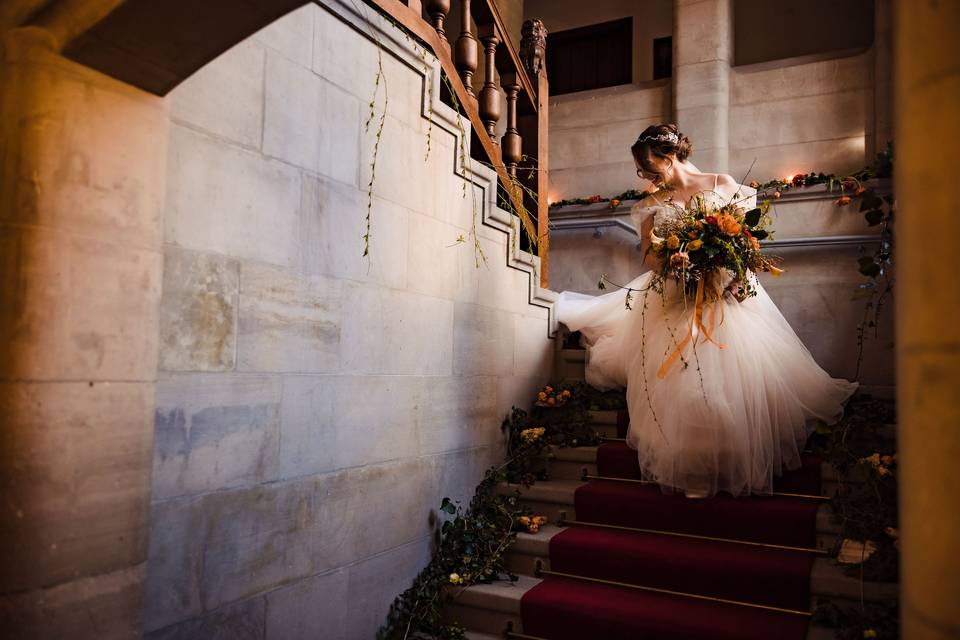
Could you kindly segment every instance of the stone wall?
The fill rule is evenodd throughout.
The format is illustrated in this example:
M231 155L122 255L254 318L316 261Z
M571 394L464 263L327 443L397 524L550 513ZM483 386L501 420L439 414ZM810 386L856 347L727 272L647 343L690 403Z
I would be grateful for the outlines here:
M361 4L370 26L354 14L354 2L306 6L242 42L200 71L172 93L164 251L146 630L150 638L372 638L393 600L428 561L440 499L446 496L467 502L487 467L503 458L500 423L512 405L525 405L553 367L546 292L532 288L530 268L508 248L508 219L492 205L494 174L481 166L459 167L456 116L439 101L439 65L430 54L423 63L402 34ZM389 95L373 186L369 257L363 257L367 193L384 85ZM384 41L376 116L365 131L378 60L371 30ZM477 267L471 231L473 217L487 264Z

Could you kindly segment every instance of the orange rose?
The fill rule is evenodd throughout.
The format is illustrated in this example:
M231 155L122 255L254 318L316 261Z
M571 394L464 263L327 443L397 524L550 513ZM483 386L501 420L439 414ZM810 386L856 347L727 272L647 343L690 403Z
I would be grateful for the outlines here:
M773 196L775 199L779 199L781 196L781 192L778 190L773 192Z
M723 214L718 217L718 225L721 231L728 235L733 236L740 234L742 230L740 223L732 216L728 214Z
M852 199L848 196L842 196L836 200L835 203L839 206L844 206L850 203Z

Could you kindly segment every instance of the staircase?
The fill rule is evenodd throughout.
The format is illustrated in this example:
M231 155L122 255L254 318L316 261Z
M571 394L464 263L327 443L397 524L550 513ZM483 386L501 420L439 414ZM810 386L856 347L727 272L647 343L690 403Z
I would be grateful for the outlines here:
M774 496L698 499L663 495L657 486L641 482L635 453L624 441L627 425L625 412L592 411L591 424L606 440L599 446L551 449L548 479L528 488L504 483L498 490L508 495L519 489L522 501L550 521L535 534L521 533L507 553L508 565L521 579L447 589L454 599L443 615L465 626L471 639L513 638L551 640L641 638L663 640L724 639L833 639L833 631L810 624L810 613L822 599L842 604L897 598L897 585L864 583L845 575L832 557L839 531L822 496L831 495L838 481L834 470L807 453L802 468L777 479ZM583 377L583 350L558 348L557 378Z

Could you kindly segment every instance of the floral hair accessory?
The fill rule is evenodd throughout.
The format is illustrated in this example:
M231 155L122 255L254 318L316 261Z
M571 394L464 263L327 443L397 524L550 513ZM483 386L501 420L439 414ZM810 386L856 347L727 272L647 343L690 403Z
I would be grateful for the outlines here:
M679 137L676 133L668 132L666 133L661 133L654 136L641 136L637 141L667 141L675 144L679 142Z

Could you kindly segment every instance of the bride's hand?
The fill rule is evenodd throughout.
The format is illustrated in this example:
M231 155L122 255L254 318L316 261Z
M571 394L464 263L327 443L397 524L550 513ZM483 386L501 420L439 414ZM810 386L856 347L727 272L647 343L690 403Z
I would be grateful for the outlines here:
M737 301L742 303L747 297L743 288L739 280L734 280L726 287L725 292L729 292Z

